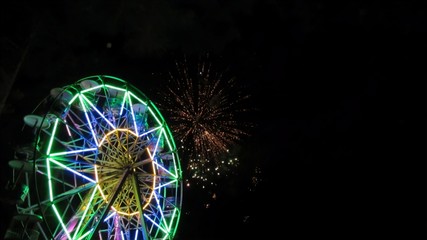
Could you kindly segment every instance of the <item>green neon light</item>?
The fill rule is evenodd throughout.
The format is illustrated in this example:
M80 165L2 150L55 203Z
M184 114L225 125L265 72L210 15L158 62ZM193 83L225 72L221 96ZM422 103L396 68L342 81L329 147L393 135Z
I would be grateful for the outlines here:
M51 158L47 158L46 161L47 168L48 180L48 187L49 191L50 201L53 202L53 198L52 185L51 175L50 166L50 161L49 159Z
M156 115L158 116L161 117L161 122L164 122L165 121L162 115L157 107L152 103L151 105L152 107L156 112L155 116Z
M163 213L163 211L160 211L162 216L161 218L163 222L163 224L166 229L165 228L165 233L168 235L170 231L168 228L168 223L167 225L166 219Z
M54 203L52 206L52 207L57 217L57 218L61 225L63 229L63 230L66 234L69 240L70 238L71 240L71 237L63 222L61 217Z
M124 95L122 104L121 108L120 115L122 115L125 103L126 103L127 96L128 92L126 91Z
M136 135L138 135L138 131L137 124L135 118L134 111L132 105L131 97L130 94L126 95L128 96L129 105L131 110L131 114L133 119L135 130ZM132 92L128 92L130 93Z
M168 149L172 149L170 150L174 149L172 146L168 136L167 136L166 132L164 128L162 128L161 132L162 130L162 132L165 137L167 146L168 146Z
M72 99L69 101L68 105L70 105L74 102L77 97L79 97L79 94L75 94L77 95L74 95Z
M171 145L172 145L171 149L176 149L176 145L173 137L169 128L167 124L166 123L164 127L168 134L167 133L168 137L168 140L170 137Z
M53 141L56 131L59 119L57 118L56 117L54 127L52 133L48 146L46 154L49 155L50 153L53 142Z
M86 89L82 91L81 92L81 93L85 93L91 91L102 87L102 85L99 85L88 89Z
M177 214L175 218L174 218L171 220L176 219L175 222L174 220L175 226L171 229L173 229L172 236L175 236L178 226L181 213L176 207L175 209Z
M96 191L97 188L93 188L93 191L89 200L82 216L80 219L77 229L75 231L74 236L73 238L75 239L78 232L79 231L82 224L90 207L92 201L93 201ZM92 231L88 231L89 233Z
M173 161L174 169L175 174L172 175L177 178L178 178L178 176L179 172L178 174L176 163L175 162L177 161Z
M85 237L93 231L93 229L90 230L80 237L78 240L84 239Z
M177 213L177 208L174 208L172 215L172 216L168 229L170 233L171 228L172 230L172 225L174 221L173 220L175 217L176 211Z
M82 106L84 112L86 113L87 111L84 101L82 98L83 95L79 94L79 97L80 103Z

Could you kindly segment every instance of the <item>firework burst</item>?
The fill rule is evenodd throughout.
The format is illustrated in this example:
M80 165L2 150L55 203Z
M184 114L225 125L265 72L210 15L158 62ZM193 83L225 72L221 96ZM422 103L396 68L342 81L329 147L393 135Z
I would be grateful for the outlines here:
M158 106L167 112L169 124L178 142L184 164L188 171L186 182L189 187L191 182L200 183L204 186L216 185L215 179L231 173L239 163L237 155L232 149L241 138L249 135L248 129L252 127L250 123L239 120L239 114L249 110L244 106L249 94L243 94L234 77L226 78L223 73L214 70L212 64L208 59L200 60L194 65L190 65L185 58L183 62L176 62L176 70L170 73L169 83L165 91L161 93L162 99Z

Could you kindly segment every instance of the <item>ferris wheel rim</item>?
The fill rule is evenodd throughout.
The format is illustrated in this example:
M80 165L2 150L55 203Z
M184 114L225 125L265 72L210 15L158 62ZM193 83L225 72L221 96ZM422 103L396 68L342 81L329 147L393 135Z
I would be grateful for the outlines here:
M111 148L117 148L124 139L131 140L126 144L133 144L133 147L147 143L139 139L151 134L160 132L161 134L154 147L152 154L156 155L161 137L170 142L169 153L168 158L173 160L174 168L174 182L170 181L165 181L172 179L172 172L163 165L163 161L167 161L165 157L161 158L160 151L157 157L159 162L154 163L154 156L149 163L139 165L135 162L127 165L123 163L121 174L125 177L120 182L129 193L130 189L147 191L147 195L142 195L143 200L147 201L143 208L144 212L139 210L140 218L142 219L141 224L145 221L152 221L151 226L157 226L161 231L170 232L172 228L176 229L179 219L179 214L182 204L182 180L179 159L176 148L170 131L161 114L150 100L140 91L132 85L121 79L104 75L95 75L78 80L73 84L51 92L53 98L52 105L44 116L32 115L26 121L31 124L42 118L42 123L49 120L49 125L39 125L37 129L36 138L39 140L43 138L47 139L49 143L47 147L38 141L35 148L46 148L43 157L38 157L34 156L34 177L39 209L48 208L50 203L53 206L74 194L80 193L89 189L96 189L92 191L93 198L99 200L98 204L102 204L100 195L105 195L105 191L112 195L117 194L107 186L118 179L112 178L121 172L119 171L115 172L110 170L120 165L109 166L112 165L108 158L102 159L97 158L98 154L113 154L115 151L108 148L103 149L103 144L108 141L109 143L114 142ZM105 98L113 92L121 92L129 99L127 103L121 103L120 115L125 111L131 112L129 123L134 124L128 129L122 129L117 127L121 124L117 124L108 121L107 117L100 112L90 98L92 94L99 94L101 91ZM155 131L151 128L145 132L139 132L139 127L137 127L135 114L145 113L145 110L154 116L164 126ZM69 190L57 195L53 192L60 179L53 175L50 175L50 171L62 173L70 173L81 178L81 183L85 183L86 187L82 187L65 182L62 187ZM166 195L162 197L159 193L167 188L175 188L178 200L173 201L174 216L170 221L170 225L161 223L165 218L164 210L168 201ZM66 121L68 116L72 121L71 114L76 114L75 111L85 117L87 125L85 131L79 129ZM86 116L90 108L98 118L105 125L100 128L103 132L105 137L98 139L94 133L96 127L91 125L100 124L92 121ZM92 167L86 162L83 167L73 167L62 162L67 162L70 157L79 158L85 155L87 159L83 158L79 160L85 160L90 159L94 160ZM63 139L57 140L63 136L55 132L59 128L67 130L70 137L74 134L82 137L74 142L64 143ZM45 182L40 183L40 176L47 177L48 181L49 200L40 196L45 194L39 187ZM66 225L70 223L66 221L57 225L55 230L50 229L49 223L44 222L51 234L55 239L59 227L67 233ZM156 211L162 215L160 218L151 218L151 213L147 209L150 202L157 204L151 211ZM146 181L150 176L153 182L151 186L147 187L142 186L145 182L141 180L144 176ZM124 211L114 210L116 215L129 216L129 217L137 214L124 212ZM63 112L58 114L57 110L52 108L59 103L63 104ZM68 149L67 151L52 151L56 144ZM122 87L116 87L106 82L112 79L117 81ZM139 101L137 106L131 105L132 99L143 100L147 102ZM74 231L74 235L68 234L68 238L74 238L78 236L78 231ZM111 218L112 214L105 214L110 210L106 210L102 218ZM92 142L89 141L85 142L84 136L92 136ZM53 169L47 170L51 166L42 166L42 161L47 165L55 165ZM130 155L126 161L139 160ZM116 112L111 111L108 116L118 116ZM59 220L61 215L58 210L54 210ZM138 149L131 153L141 154L141 149ZM75 146L76 141L82 141L81 146ZM151 164L151 170L145 170L147 164ZM108 203L107 197L102 196L104 203ZM47 219L46 212L42 212L43 219ZM147 146L147 154L150 159L150 150ZM97 190L102 186L109 190ZM114 208L114 197L110 208ZM172 238L176 232L171 232L170 237ZM79 101L80 106L72 105ZM112 110L112 106L108 106L107 110ZM76 124L80 128L84 128L83 125ZM105 168L104 172L96 168ZM133 176L129 182L127 176ZM128 108L122 107L128 103ZM141 105L146 107L144 112ZM88 173L93 174L91 179ZM166 173L168 177L161 176ZM98 175L101 175L101 179L98 179ZM57 168L64 170L60 172ZM83 224L79 222L74 225ZM163 201L161 208L160 201ZM156 185L155 180L159 180ZM130 194L127 195L137 198ZM114 89L109 92L108 89ZM108 133L105 129L109 129ZM108 153L100 153L102 151ZM124 201L124 197L120 198Z

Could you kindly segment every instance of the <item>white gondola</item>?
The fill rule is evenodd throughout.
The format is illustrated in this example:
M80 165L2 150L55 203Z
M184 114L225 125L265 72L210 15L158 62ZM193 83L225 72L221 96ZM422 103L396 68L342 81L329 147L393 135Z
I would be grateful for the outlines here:
M23 145L17 147L15 151L15 157L22 160L28 160L33 159L34 155L34 148L33 144L29 143L31 144L27 144Z
M159 154L159 157L164 160L172 160L173 158L173 154L171 153L163 153Z
M94 88L93 89L91 92L96 93L100 93L98 92L102 89L100 88L95 88L99 86L99 83L95 82L97 81L91 80L85 80L80 82L80 87L85 90Z
M34 167L34 164L32 162L21 160L10 160L8 164L9 164L10 167L16 170L21 170L25 172L32 172Z
M34 214L16 214L12 219L7 230L6 231L4 238L5 240L28 239L38 239L40 234L38 230L37 229L37 224L41 222L42 221L42 217L38 215Z
M27 115L24 117L24 121L27 126L34 128L38 128L45 129L49 128L50 124L49 119L41 116L35 115L29 114L31 115Z
M29 186L24 183L26 178L34 169L34 164L31 162L23 160L10 160L9 165L13 170L13 181L8 182L5 190L9 192L7 202L14 204L18 204L19 205L23 203L28 194L29 190Z
M141 103L136 103L138 104L133 104L132 107L135 114L145 114L147 110L147 106Z
M65 103L67 103L71 100L73 96L72 96L71 92L68 91L58 87L59 88L55 88L51 89L50 94L50 96L54 99L58 99L62 102Z

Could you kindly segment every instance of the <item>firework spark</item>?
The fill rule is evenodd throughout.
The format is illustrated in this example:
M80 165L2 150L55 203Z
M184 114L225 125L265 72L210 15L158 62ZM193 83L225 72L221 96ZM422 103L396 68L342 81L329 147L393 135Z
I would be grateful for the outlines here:
M188 172L187 186L191 185L190 180L197 183L202 183L203 187L216 184L214 179L230 173L240 162L231 149L243 136L249 136L248 130L252 125L247 122L239 121L239 114L249 110L243 105L250 96L241 92L234 78L226 78L222 72L215 71L209 61L201 60L193 68L185 61L177 62L175 71L170 73L169 84L165 91L161 93L163 99L159 103L159 107L167 112L169 124L178 142L183 160Z

